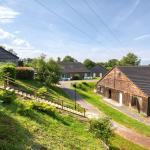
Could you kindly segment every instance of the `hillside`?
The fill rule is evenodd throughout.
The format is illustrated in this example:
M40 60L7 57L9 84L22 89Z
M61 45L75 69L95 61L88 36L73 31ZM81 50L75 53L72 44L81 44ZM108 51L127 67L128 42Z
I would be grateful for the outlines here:
M95 149L102 149L102 144L98 139L94 138L92 134L88 132L88 123L79 121L79 119L75 118L70 115L59 112L53 108L50 108L47 106L33 102L29 102L20 98L19 98L10 104L0 104L0 127L1 125L0 132L0 149L6 150L27 149L38 149L42 150L47 149L53 149L57 150L62 149L90 149L90 150Z
M89 127L89 123L84 119L79 118L63 112L57 110L44 104L42 104L32 101L30 102L20 97L17 97L17 100L10 104L5 104L0 103L0 126L3 128L0 128L0 143L2 143L0 149L10 149L14 150L19 149L37 149L41 150L46 149L60 149L87 150L87 149L94 150L103 149L101 141L97 139L88 131ZM111 140L111 150L120 149L133 149L140 150L144 148L134 144L117 135L115 135ZM57 96L63 98L65 101L73 106L74 102L64 93L62 89L56 86L47 87L50 95ZM16 82L18 82L22 85L20 87L29 92L33 92L32 89L29 89L30 86L38 88L44 85L36 81L30 81L20 80ZM94 86L94 83L90 83L90 86L86 85L86 86L79 87L85 91Z

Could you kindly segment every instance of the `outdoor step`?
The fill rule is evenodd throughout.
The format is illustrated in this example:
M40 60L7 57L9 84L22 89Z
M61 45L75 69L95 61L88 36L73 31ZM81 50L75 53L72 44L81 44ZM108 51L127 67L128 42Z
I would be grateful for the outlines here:
M24 92L18 90L8 87L5 89L9 91L14 91L15 93L28 98L37 100L38 101L42 103L46 103L57 108L62 109L62 105L61 104L57 104L53 102L49 101L48 100L36 97L34 95L28 94ZM65 110L72 113L79 115L84 116L83 113L81 113L77 111L64 106L63 105L63 110ZM4 90L4 87L3 88Z

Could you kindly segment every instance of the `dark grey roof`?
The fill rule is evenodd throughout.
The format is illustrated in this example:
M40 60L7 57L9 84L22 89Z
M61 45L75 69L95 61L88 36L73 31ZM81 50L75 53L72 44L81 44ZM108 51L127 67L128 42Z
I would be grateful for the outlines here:
M107 73L107 69L99 65L95 65L97 66L92 67L90 71L92 72L90 73L101 73L106 74Z
M15 59L19 59L19 57L15 55L1 47L0 48L0 60L4 60Z
M150 96L150 67L148 66L136 66L134 67L118 67L132 82L136 85L145 93L149 96Z
M60 63L60 65L64 73L85 73L83 72L87 73L90 72L82 63L76 62L64 62Z

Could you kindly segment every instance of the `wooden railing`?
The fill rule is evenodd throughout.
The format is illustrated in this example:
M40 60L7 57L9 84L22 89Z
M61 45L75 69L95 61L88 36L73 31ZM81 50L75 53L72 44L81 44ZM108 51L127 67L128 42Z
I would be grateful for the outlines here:
M17 90L25 94L29 94L28 95L29 98L30 96L38 99L44 99L45 101L49 101L53 103L61 106L61 110L62 109L68 108L76 111L81 113L84 117L85 116L85 112L86 112L85 108L83 108L78 104L74 104L76 103L66 101L64 97L64 100L62 97L50 94L49 92L45 92L43 96L44 97L40 97L37 93L37 90L38 92L39 88L37 88L28 84L23 83L19 82L14 79L9 77L10 76L5 76L3 75L0 79L2 82L3 80L3 87L4 89L8 88L8 87L12 89Z

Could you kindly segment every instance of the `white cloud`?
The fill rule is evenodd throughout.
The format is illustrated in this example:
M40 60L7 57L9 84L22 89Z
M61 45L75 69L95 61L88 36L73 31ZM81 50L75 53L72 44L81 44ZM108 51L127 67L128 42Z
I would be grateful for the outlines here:
M27 41L21 38L16 35L6 31L1 28L0 29L0 43L7 48L11 48L15 50L21 58L28 57L33 57L37 56L41 54L41 51L36 49Z
M30 46L29 42L26 41L22 39L18 38L17 38L13 40L13 44L16 44L14 45L19 46L30 47Z
M6 31L4 31L4 30L0 28L0 39L13 39L15 36L12 34Z
M146 34L139 36L134 39L135 41L142 40L148 38L150 38L150 34Z
M2 6L0 6L0 22L3 23L9 23L13 21L13 19L17 18L15 17L17 16L21 13L17 12L10 8Z

